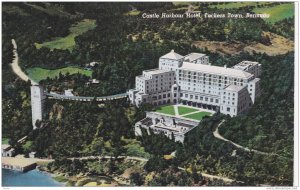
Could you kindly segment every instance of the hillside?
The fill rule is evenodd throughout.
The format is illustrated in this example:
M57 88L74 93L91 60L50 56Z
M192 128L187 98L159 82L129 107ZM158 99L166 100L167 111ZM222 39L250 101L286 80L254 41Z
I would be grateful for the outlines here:
M264 32L263 35L265 36L269 36L270 41L271 45L266 45L258 42L246 43L235 41L230 43L226 42L216 41L196 41L192 42L192 45L194 45L199 48L207 48L208 51L216 53L231 55L238 54L242 52L247 52L251 54L254 52L259 53L264 53L271 56L282 55L292 51L294 51L294 42L282 36L269 32Z

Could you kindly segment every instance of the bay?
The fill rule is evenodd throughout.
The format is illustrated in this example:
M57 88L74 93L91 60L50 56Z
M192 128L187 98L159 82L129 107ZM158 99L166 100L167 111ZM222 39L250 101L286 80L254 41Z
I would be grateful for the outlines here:
M51 174L37 170L37 169L29 171L24 173L22 172L5 169L2 169L2 186L7 187L55 187L64 186L64 183L60 183L56 181L53 179Z

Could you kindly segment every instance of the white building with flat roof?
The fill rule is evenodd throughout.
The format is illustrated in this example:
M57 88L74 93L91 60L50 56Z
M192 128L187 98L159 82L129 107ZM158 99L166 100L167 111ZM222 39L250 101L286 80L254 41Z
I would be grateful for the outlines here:
M142 75L136 77L136 88L128 91L130 102L137 106L142 103L149 103L155 105L159 105L171 103L181 103L187 105L220 111L221 113L233 116L246 112L252 106L256 99L260 94L260 81L259 77L261 73L261 66L258 62L244 61L239 63L231 68L214 66L209 63L209 58L205 54L195 53L191 53L185 56L179 55L173 50L167 54L159 58L159 68L157 69L143 71Z

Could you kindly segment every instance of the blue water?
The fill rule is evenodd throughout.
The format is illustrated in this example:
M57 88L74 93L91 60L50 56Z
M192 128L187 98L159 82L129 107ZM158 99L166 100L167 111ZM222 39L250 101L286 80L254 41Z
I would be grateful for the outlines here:
M58 182L53 179L52 178L50 174L36 170L32 170L24 173L22 172L4 169L2 169L2 186L9 187L31 186L40 187L53 187L64 186L64 184Z

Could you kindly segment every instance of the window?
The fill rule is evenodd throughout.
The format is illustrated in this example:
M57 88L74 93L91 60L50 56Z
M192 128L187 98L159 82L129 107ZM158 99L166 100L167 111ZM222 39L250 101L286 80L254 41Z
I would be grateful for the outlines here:
M195 99L198 100L198 96L195 96Z
M168 97L170 97L170 93L168 93Z
M190 95L190 99L193 99L193 95Z
M203 97L200 97L200 100L203 100Z
M174 93L174 97L178 96L176 95L178 94Z
M206 96L205 101L208 101L208 98Z
M163 98L166 98L166 94L163 94Z
M210 102L213 102L213 98L212 99L211 97Z
M185 98L188 98L188 94L185 94Z
M180 97L183 97L183 93L180 93ZM175 97L175 94L174 95Z
M230 112L230 107L227 107L227 112Z

